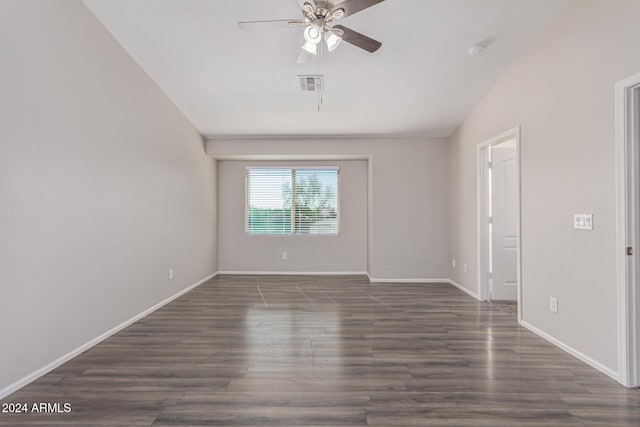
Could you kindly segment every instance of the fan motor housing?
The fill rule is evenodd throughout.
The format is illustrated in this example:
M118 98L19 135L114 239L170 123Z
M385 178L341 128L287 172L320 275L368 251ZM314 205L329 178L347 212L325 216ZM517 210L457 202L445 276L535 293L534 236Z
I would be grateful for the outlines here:
M323 1L317 0L315 2L316 6L315 10L310 11L308 14L305 13L306 18L313 20L318 19L323 20L326 18L331 16L331 11L334 6L331 2L327 1ZM305 3L305 7L308 4L312 10L313 6L309 3Z

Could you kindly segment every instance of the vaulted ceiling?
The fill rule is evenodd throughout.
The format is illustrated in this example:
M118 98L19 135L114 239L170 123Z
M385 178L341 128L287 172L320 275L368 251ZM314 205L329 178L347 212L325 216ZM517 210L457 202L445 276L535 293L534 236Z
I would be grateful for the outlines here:
M238 28L237 21L301 18L302 12L296 0L83 0L116 39L205 136L324 135L395 135L448 136L506 71L565 7L567 0L387 0L355 15L344 18L340 23L381 41L383 46L373 55L344 42L333 52L314 57L308 64L296 64L296 58L303 42L302 28L262 31L245 31ZM301 74L321 74L326 77L322 108L317 108L317 94L301 91L297 77ZM478 42L487 46L482 55L473 57L467 51Z

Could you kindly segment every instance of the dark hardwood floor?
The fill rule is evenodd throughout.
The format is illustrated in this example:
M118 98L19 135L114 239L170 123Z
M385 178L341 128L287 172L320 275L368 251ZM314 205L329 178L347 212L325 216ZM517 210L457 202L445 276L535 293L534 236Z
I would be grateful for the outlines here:
M2 402L69 402L73 410L60 414L0 414L0 425L138 425L171 426L179 425L288 426L421 425L486 426L545 425L555 426L640 425L640 391L626 388L515 324L516 316L488 303L479 303L448 284L370 284L365 277L279 277L219 276L129 327L7 398Z

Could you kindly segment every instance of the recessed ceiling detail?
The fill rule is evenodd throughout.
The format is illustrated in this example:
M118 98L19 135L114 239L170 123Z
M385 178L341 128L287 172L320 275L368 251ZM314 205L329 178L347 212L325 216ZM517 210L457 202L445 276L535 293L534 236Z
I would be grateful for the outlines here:
M331 53L322 52L312 61L297 65L294 58L303 44L305 26L259 33L239 29L237 22L294 17L304 21L301 5L293 0L134 0L82 0L123 47L205 136L342 135L404 135L436 137L448 136L565 7L567 0L411 0L383 1L356 14L345 13L340 21L373 39L384 41L384 46L374 54L345 42ZM322 91L327 101L321 112L309 107L309 97L301 96L298 75L322 75L332 83ZM481 56L471 57L467 51L480 40L493 40ZM334 16L341 3L332 3Z

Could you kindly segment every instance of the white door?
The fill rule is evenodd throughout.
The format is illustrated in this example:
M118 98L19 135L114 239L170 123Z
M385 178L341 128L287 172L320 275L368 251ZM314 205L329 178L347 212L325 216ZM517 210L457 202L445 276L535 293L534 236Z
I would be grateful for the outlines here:
M491 147L491 214L492 218L491 233L491 300L517 301L517 207L518 193L517 170L517 153L514 140Z

